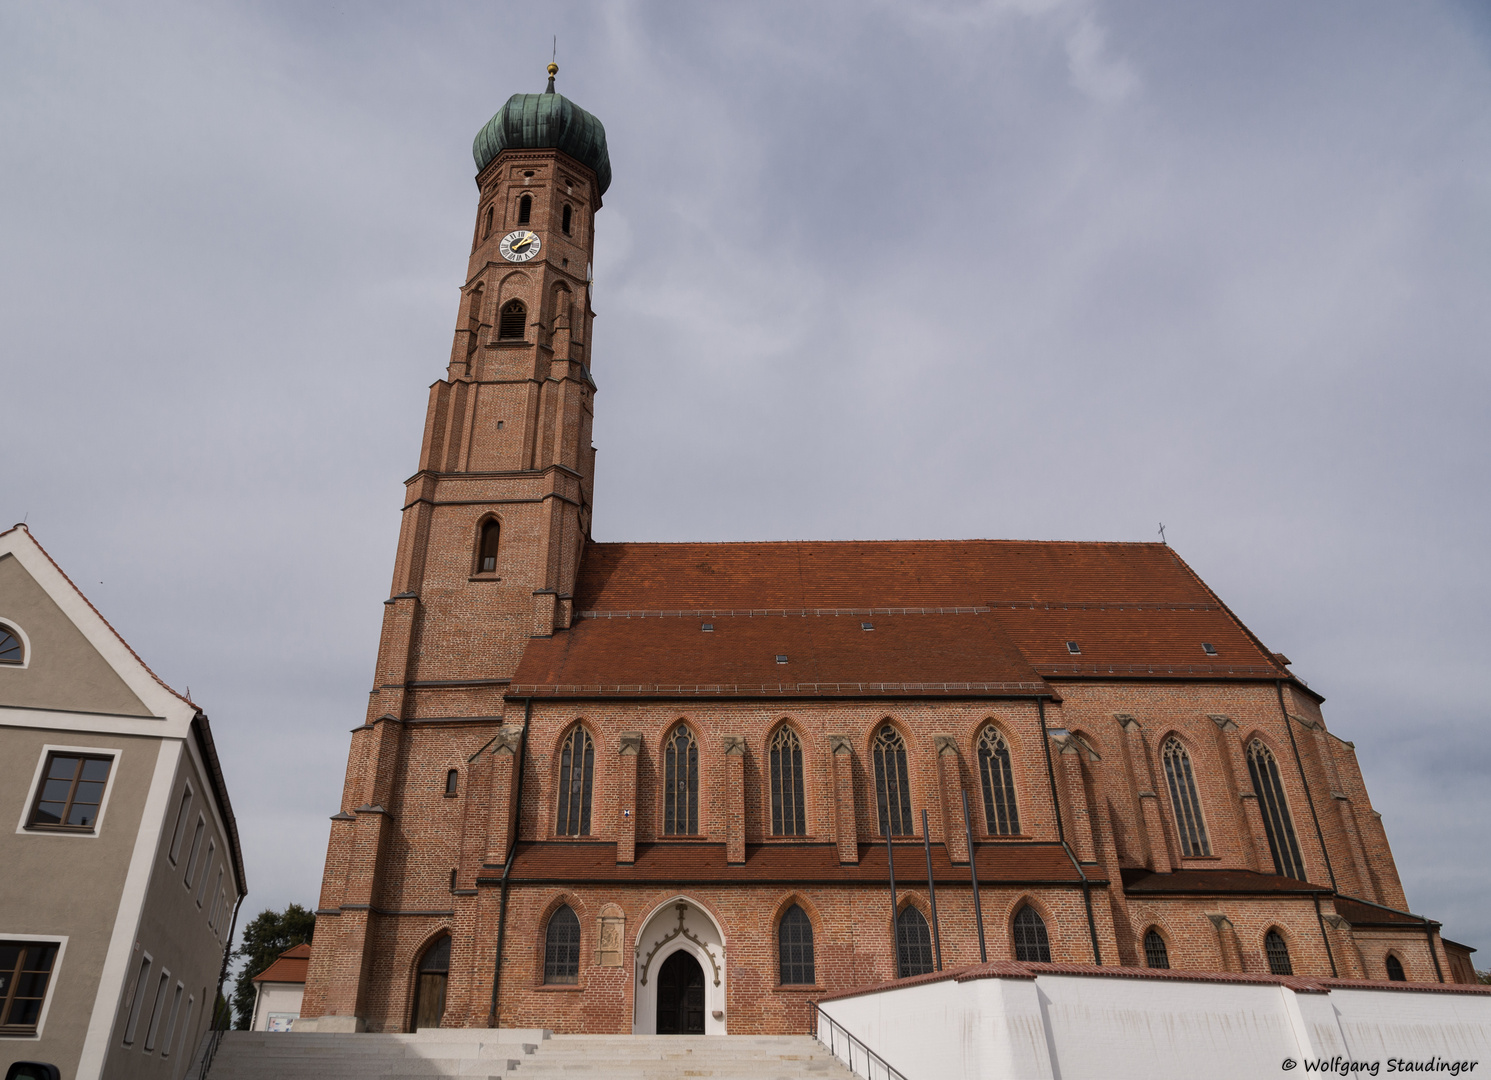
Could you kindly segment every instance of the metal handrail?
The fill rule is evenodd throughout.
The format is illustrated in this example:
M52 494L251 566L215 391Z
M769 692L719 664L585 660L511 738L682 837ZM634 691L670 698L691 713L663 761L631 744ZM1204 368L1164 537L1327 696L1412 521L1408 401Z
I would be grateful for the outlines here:
M835 1058L846 1063L851 1072L868 1080L907 1080L904 1074L894 1068L828 1014L814 1001L808 1001L813 1015L813 1035L821 1044L825 1044ZM828 1021L829 1039L826 1045L819 1032L818 1018ZM857 1047L861 1055L864 1072L858 1072L855 1067L855 1051ZM847 1052L847 1057L841 1057L836 1049L841 1036ZM881 1072L876 1073L877 1064Z

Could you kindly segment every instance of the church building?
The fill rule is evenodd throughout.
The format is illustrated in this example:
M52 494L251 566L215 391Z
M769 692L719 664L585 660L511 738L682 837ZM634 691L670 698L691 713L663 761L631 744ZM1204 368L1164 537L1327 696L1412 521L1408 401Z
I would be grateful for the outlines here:
M1466 977L1470 951L1441 938L1438 923L1412 913L1351 744L1326 728L1321 701L1165 543L966 541L599 544L591 539L596 456L590 432L600 386L627 373L593 366L589 266L610 165L602 122L554 91L553 64L545 93L514 95L476 135L476 227L447 370L431 387L420 458L408 490L366 721L353 729L342 802L332 824L299 1030L346 1031L499 1026L604 1033L791 1033L809 1031L811 1002L828 993L984 960L1437 982Z

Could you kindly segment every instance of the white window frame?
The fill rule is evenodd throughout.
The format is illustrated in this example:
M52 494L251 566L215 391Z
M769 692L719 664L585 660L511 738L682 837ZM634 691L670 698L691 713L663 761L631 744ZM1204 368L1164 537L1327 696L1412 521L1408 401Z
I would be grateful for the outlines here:
M177 802L178 816L173 830L171 844L168 850L168 860L173 866L178 864L186 829L190 821L190 814L195 792L189 780L184 785L182 796Z
M164 1003L171 984L171 972L163 966L160 971L146 1034L142 1049L144 1053L153 1053L158 1042L160 1026L164 1016Z
M150 975L154 968L153 956L142 949L134 968L136 973L133 981L126 986L129 994L129 1004L122 1041L124 1046L132 1048L138 1033L138 1026Z
M180 1017L180 1011L185 990L184 982L177 981L165 1030L160 1043L160 1057L164 1059L169 1058L171 1051L171 1044L175 1035L177 1022Z
M190 892L196 883L196 873L201 869L198 863L198 858L201 853L201 842L208 836L207 821L205 814L199 812L193 832L193 839L185 873L183 881L184 887Z
M96 839L100 836L110 798L122 757L122 749L115 747L86 747L46 743L41 749L31 783L22 806L16 833L32 837L45 836ZM27 827L49 756L54 752L112 758L110 770L102 800L92 830L34 829Z
M195 1002L195 995L189 994L187 998L185 1012L182 1018L182 1024L179 1051L184 1057L188 1052L187 1043L192 1034L192 1021Z
M22 647L22 659L19 664L9 663L0 664L0 670L24 670L29 667L30 660L32 656L32 650L29 638L24 629L17 621L0 612L0 622L10 628L20 640Z
M40 1039L44 1031L48 1012L63 963L67 944L69 939L67 935L12 933L0 931L0 940L57 944L58 951L53 963L41 1009L39 1013L35 1033L25 1035L5 1036L7 1040L23 1041Z
M208 890L208 880L210 879L216 853L216 837L211 837L208 841L207 850L202 869L205 871L197 888L195 899L196 906L201 910Z

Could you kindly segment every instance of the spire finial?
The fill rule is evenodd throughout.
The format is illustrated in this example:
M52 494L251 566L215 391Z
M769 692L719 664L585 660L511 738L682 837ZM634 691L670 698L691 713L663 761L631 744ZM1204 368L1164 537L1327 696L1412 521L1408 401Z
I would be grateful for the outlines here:
M554 93L555 89L554 80L558 70L558 64L552 61L547 67L549 78L545 93Z

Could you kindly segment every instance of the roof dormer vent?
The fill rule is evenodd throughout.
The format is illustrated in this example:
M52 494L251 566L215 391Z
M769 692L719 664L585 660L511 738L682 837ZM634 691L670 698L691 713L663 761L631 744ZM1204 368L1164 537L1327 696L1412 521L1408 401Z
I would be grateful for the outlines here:
M1077 642L1073 641L1067 641L1066 646L1068 653L1072 655L1081 655L1081 651Z
M1201 646L1206 656L1215 658L1218 654L1216 648L1212 643L1203 642Z

